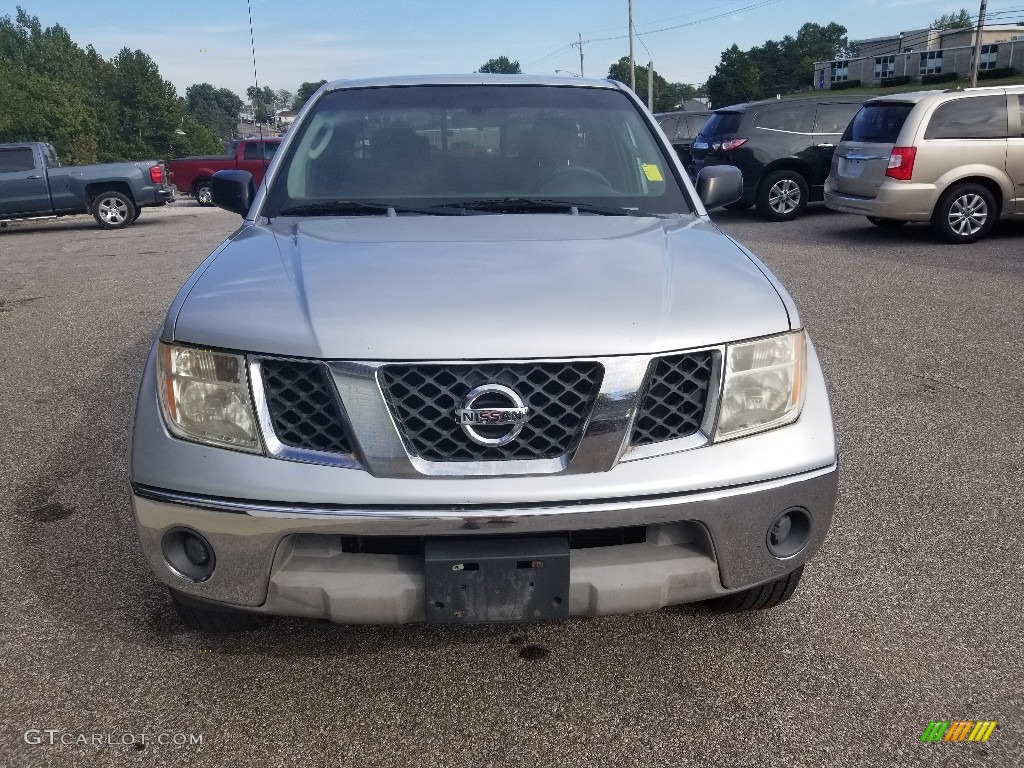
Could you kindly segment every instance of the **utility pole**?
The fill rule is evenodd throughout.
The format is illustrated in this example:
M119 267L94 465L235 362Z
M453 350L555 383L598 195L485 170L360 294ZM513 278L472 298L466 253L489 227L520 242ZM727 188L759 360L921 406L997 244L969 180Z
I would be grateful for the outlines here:
M580 65L580 77L583 78L584 76L584 64L583 66L584 54L583 49L584 41L582 41L582 37L581 33L578 33L578 43L573 43L569 45L572 47L579 47Z
M649 60L648 69L648 109L653 112L653 86L654 82L653 77L654 77L653 62Z
M630 76L630 88L635 92L636 87L635 74L634 45L633 47L633 27L632 0L628 0L628 13L629 35L629 54Z
M982 43L982 34L986 12L987 0L981 0L977 26L972 66L971 79L971 88L976 87L977 83L980 60L980 51Z

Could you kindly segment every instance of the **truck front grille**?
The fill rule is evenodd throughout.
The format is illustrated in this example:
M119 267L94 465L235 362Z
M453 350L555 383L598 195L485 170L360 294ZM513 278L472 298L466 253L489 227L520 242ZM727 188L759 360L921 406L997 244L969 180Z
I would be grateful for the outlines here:
M293 448L338 454L351 454L352 450L335 387L325 365L313 362L275 359L264 359L261 363L264 390L274 432L279 442Z
M706 351L658 358L652 361L642 401L633 429L631 440L633 447L689 436L698 431L704 419L713 367L712 352Z
M417 364L385 365L379 371L379 379L394 418L411 452L428 461L461 462L552 459L572 452L578 443L587 417L593 407L603 374L603 366L592 361L478 364ZM455 410L463 406L467 394L477 386L492 383L502 384L513 389L531 410L521 434L504 446L480 446L467 436L456 420Z

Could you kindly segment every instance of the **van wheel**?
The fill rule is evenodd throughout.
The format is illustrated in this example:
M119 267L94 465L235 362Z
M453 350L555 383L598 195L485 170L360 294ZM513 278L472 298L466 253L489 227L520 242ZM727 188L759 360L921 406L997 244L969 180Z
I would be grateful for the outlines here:
M207 207L214 205L212 195L212 181L204 181L197 184L194 191L194 196L197 202L200 206Z
M785 577L753 588L725 596L712 601L712 605L718 610L730 612L767 609L783 603L790 598L801 580L803 569L802 565Z
M169 587L171 597L180 620L188 629L201 632L222 634L254 630L264 625L266 621L265 616L237 611L216 610L201 601L193 599Z
M988 189L976 183L965 183L953 187L943 195L936 207L931 220L932 229L936 235L950 243L958 244L975 242L988 234L993 227L998 214L994 197Z
M123 193L115 191L105 191L96 196L92 203L92 211L95 219L100 226L106 229L120 229L134 221L136 214L136 207L133 201Z
M796 171L780 170L767 175L759 185L756 203L759 213L769 221L788 221L797 217L806 207L809 191L807 183L803 176Z
M873 216L868 216L867 219L872 224L881 228L893 229L901 227L909 222L905 220L881 218Z

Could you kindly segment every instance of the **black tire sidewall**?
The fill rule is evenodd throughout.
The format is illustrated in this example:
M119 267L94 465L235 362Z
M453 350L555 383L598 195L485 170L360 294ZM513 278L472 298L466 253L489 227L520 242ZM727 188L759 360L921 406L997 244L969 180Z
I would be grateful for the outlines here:
M805 178L798 171L784 170L779 170L770 173L763 178L758 187L756 202L758 212L768 221L790 221L799 216L805 209L808 201L809 187ZM800 199L796 207L787 214L780 214L772 209L768 200L770 192L773 186L783 179L790 179L796 183L800 191Z
M932 230L939 237L950 244L969 244L981 239L990 233L998 216L995 199L991 191L982 185L974 183L964 183L953 186L942 196L933 213L931 224ZM955 232L949 227L948 216L953 202L966 194L975 194L983 198L988 209L988 214L985 224L974 235L962 236Z

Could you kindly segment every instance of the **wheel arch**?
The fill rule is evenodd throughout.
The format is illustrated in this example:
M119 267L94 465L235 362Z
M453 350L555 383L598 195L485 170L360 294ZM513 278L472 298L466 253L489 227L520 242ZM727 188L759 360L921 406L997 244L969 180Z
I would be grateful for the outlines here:
M137 206L137 202L130 185L126 182L122 181L102 181L100 182L92 182L86 185L85 189L90 208L91 210L94 200L105 192L115 191L125 195Z
M770 174L782 170L787 170L797 172L802 176L809 187L813 186L811 176L811 165L795 157L784 157L773 161L763 167L759 175L757 185L759 187L765 177Z
M941 193L937 197L932 211L933 215L949 191L958 185L974 183L984 187L993 195L996 205L996 219L1002 215L1007 192L1002 182L988 175L972 174L953 179L944 183ZM1012 191L1008 194L1012 196Z

